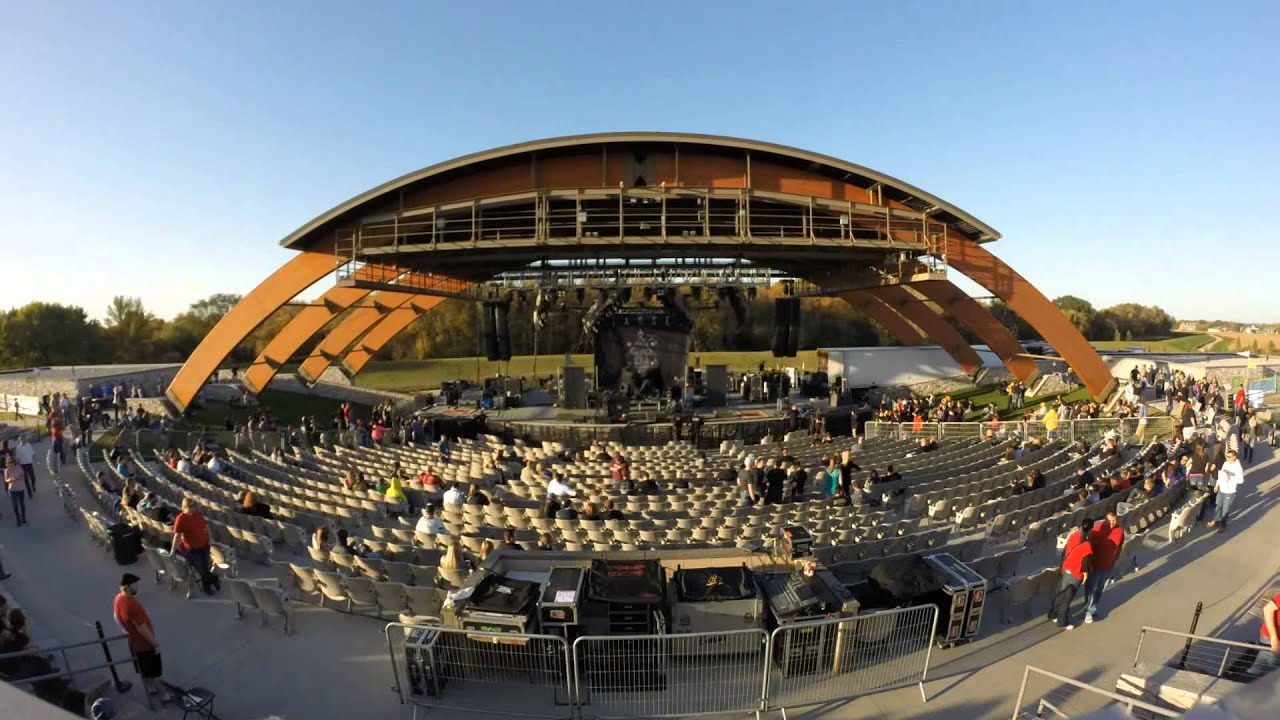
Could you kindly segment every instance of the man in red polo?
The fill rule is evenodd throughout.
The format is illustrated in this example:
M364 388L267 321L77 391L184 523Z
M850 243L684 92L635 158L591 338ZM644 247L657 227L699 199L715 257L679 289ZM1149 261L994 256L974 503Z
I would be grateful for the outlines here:
M1073 629L1074 625L1069 622L1069 608L1082 584L1087 581L1092 570L1092 557L1093 551L1089 538L1092 527L1091 521L1083 520L1080 525L1068 538L1062 562L1060 584L1049 614L1058 626Z
M1264 649L1259 650L1256 658L1248 672L1253 675L1261 675L1280 665L1280 618L1280 593L1277 593L1262 609L1262 620L1258 642Z
M1102 594L1112 574L1119 553L1125 538L1124 528L1120 524L1116 513L1112 511L1107 513L1105 519L1097 524L1092 530L1089 536L1089 543L1092 548L1092 562L1093 568L1085 588L1087 604L1086 608L1085 623L1093 622Z

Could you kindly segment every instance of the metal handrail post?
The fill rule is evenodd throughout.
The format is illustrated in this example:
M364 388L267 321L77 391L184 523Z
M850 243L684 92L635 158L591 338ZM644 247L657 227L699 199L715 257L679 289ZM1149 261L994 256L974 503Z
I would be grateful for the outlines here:
M95 628L101 643L105 658L108 663L113 663L113 659L105 635L104 630L100 621L95 621ZM110 671L115 689L120 693L126 692L131 688L132 683L121 680L114 664L110 664Z

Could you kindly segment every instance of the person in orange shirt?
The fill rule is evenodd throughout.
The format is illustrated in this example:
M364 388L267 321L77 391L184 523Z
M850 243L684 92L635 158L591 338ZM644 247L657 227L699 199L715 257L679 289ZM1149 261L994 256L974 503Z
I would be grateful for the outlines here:
M130 573L126 573L121 576L120 591L113 601L113 615L118 624L127 635L129 647L134 656L137 667L147 692L164 704L174 700L162 681L163 670L159 644L147 611L137 599L139 577Z
M1105 519L1094 527L1089 536L1089 542L1092 547L1092 559L1093 569L1085 588L1087 604L1086 608L1085 623L1092 623L1097 612L1100 600L1106 585L1110 579L1117 559L1125 539L1125 531L1119 522L1117 513L1113 511L1107 513Z
M1048 617L1054 620L1056 624L1069 630L1075 627L1069 620L1070 604L1075 598L1082 585L1087 582L1092 571L1092 546L1088 539L1092 528L1091 520L1083 520L1080 525L1068 538L1062 562L1060 584Z

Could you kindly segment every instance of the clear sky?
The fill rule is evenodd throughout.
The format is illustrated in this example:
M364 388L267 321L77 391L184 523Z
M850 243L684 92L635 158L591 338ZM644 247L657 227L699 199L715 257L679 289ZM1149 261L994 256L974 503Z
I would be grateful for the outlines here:
M288 257L277 240L318 213L394 176L468 152L553 135L620 130L670 130L732 135L792 145L846 159L893 175L959 205L1003 233L993 250L1052 297L1071 292L1102 306L1128 301L1159 304L1176 316L1279 322L1280 231L1270 214L1280 207L1277 79L1280 2L1038 2L979 0L908 2L464 2L272 2L5 2L0 8L0 309L38 299L79 304L100 318L113 294L135 295L165 318L214 291L246 292Z

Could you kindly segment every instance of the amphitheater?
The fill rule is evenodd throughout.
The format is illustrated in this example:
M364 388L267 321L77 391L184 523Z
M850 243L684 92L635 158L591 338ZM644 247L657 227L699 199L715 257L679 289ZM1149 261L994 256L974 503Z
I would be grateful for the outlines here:
M314 718L476 717L625 718L772 715L822 718L1175 717L1203 712L1245 719L1277 716L1275 673L1255 681L1259 616L1280 583L1273 544L1280 531L1275 450L1259 442L1225 533L1209 530L1202 516L1209 495L1183 480L1152 496L1137 487L1197 442L1223 443L1238 430L1229 419L1177 436L1172 417L861 424L836 403L850 434L773 433L788 417L768 404L702 410L716 435L680 440L669 418L592 427L550 402L498 433L464 433L445 456L435 444L322 436L128 432L58 459L48 437L39 437L29 526L0 517L0 591L30 617L31 635L67 698L111 698L121 717ZM319 215L281 243L297 254L223 317L176 373L166 365L163 406L175 417L215 391L234 397L260 391L293 364L288 383L316 386L337 375L348 383L388 341L448 297L490 304L497 293L615 294L655 286L669 298L691 283L729 295L781 280L795 296L840 297L876 322L903 347L936 355L928 371L957 386L1014 380L1043 389L1048 367L1070 366L1056 381L1106 402L1137 357L1105 362L1040 290L985 249L1000 233L951 204L884 174L815 153L734 138L666 133L614 133L525 143L466 156L390 181ZM1065 630L1045 618L1060 585L1061 549L1071 528L1116 511L1126 534L1097 620ZM123 571L143 577L141 595L164 649L165 679L189 707L152 704L144 694L109 607ZM97 478L114 487L127 476L170 506L194 500L208 519L219 590L208 595L182 555L171 555L172 527L125 506ZM305 289L335 275L335 283L293 317L232 384L210 385L237 344ZM807 492L749 504L732 473L755 459L791 462L810 473ZM1026 319L1059 356L1032 356L984 306L952 284L953 273L965 274ZM737 569L766 609L718 611L713 601L693 607L677 577L702 577L709 592ZM886 590L885 567L933 567L955 598L914 603ZM557 570L596 577L596 567L660 574L662 591L630 594L603 586L553 587ZM28 675L0 684L4 717L67 717L35 697L49 692ZM826 459L848 452L870 503L836 502L818 484ZM546 515L549 480L521 469L540 464L555 471L579 508L613 506L602 519ZM430 468L443 484L406 483L404 500L343 482L351 472L382 480L399 468L411 478ZM1135 484L1081 507L1072 491L1082 465L1099 478L1127 473ZM535 615L487 610L478 600L533 584L544 594ZM169 465L169 451L220 453L220 467ZM444 502L452 483L480 488L489 503ZM784 609L810 602L823 587L824 614L792 621ZM337 552L312 540L319 530L352 538L358 552ZM644 489L615 482L612 453L626 456L632 479L654 482ZM435 506L442 532L419 532L418 509ZM270 508L269 516L241 512L248 491ZM139 557L124 557L122 531L142 537ZM60 374L44 368L10 380L25 384ZM983 347L968 344L957 325L981 338ZM645 443L623 429L648 427ZM23 431L0 425L3 441ZM1014 490L1031 473L1042 481Z

